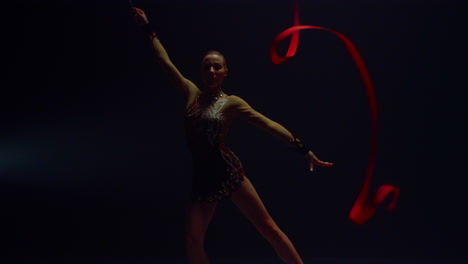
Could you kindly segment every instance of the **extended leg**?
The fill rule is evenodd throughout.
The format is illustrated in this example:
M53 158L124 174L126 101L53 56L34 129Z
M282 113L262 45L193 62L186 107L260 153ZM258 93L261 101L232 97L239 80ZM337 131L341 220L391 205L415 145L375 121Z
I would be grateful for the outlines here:
M191 202L188 207L187 211L186 226L185 242L188 258L190 264L208 264L209 262L207 255L204 248L204 240L206 231L214 213L216 207L216 203L211 203Z
M276 224L267 211L263 203L257 193L254 187L248 178L245 178L240 187L233 195L231 199L234 203L254 225L259 232L267 239L282 259L289 264L304 264L300 257L289 238L284 233Z

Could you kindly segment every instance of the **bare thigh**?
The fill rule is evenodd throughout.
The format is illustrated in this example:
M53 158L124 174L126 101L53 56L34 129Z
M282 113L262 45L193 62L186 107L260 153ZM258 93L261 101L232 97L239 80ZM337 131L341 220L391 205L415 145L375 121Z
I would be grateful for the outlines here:
M257 229L261 232L267 231L277 227L260 198L257 192L252 184L249 179L246 177L237 191L233 193L231 199L234 203L243 213L254 225Z
M207 203L201 202L191 201L188 206L186 216L186 235L188 239L195 240L199 240L203 241L205 233L212 218L214 214L216 206L216 203Z

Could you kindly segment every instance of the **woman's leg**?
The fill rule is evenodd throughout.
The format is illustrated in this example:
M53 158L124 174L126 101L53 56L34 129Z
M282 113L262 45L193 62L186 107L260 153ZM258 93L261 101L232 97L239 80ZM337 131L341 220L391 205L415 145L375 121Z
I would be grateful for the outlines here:
M204 240L206 231L214 213L216 207L216 203L208 203L191 201L187 209L186 223L185 244L189 261L190 264L208 264L209 262L207 255L204 248Z
M254 225L259 232L267 239L282 259L289 264L304 264L290 240L280 229L269 214L251 182L246 176L245 179L238 190L232 194L231 199L234 203Z

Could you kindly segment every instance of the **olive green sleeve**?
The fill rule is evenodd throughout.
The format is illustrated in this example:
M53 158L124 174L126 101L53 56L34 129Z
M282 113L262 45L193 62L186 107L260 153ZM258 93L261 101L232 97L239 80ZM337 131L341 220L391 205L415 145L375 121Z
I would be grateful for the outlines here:
M199 89L189 80L185 78L171 61L168 54L166 50L157 38L150 38L155 55L158 62L166 73L170 80L173 85L179 93L183 95L185 99L192 97L199 92Z
M236 96L231 96L233 99L233 111L236 117L240 117L240 118L272 135L288 145L295 148L297 146L293 142L294 138L293 134L280 124L272 120L260 113L255 110L245 101L241 98Z

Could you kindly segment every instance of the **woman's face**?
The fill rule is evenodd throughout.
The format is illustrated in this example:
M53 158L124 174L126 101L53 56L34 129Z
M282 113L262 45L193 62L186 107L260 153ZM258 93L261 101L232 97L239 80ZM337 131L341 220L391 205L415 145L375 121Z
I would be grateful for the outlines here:
M223 57L217 54L208 54L203 58L201 68L201 73L202 81L206 88L213 89L220 88L222 83L224 79L227 75L228 71Z

